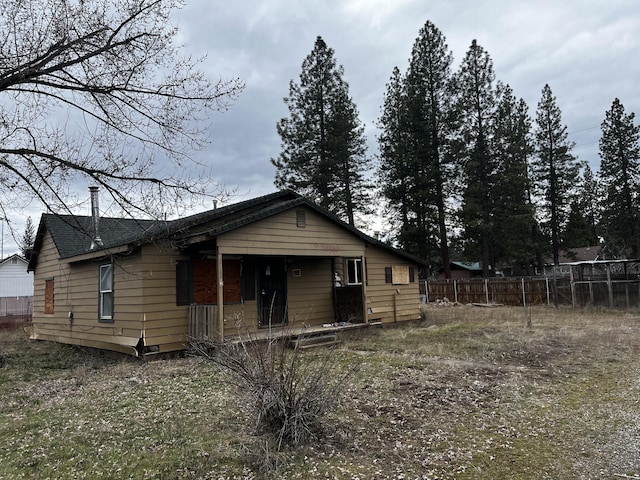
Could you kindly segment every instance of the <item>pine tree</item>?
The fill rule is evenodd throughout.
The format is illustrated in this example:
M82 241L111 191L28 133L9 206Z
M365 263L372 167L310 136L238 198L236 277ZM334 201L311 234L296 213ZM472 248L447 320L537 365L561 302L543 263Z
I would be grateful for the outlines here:
M583 174L576 186L577 193L574 199L571 201L567 224L564 234L564 247L568 249L598 245L599 241L597 225L599 194L599 187L591 169L588 165L585 165Z
M447 134L447 112L449 96L450 68L452 57L444 37L434 24L428 21L421 29L413 46L407 74L402 76L396 67L387 88L382 114L379 123L382 132L378 139L381 153L380 175L383 185L383 194L389 204L395 207L400 215L398 242L407 250L424 258L438 257L444 268L445 275L449 276L449 251L447 235L447 214L445 206L451 181L450 167L445 161L445 141Z
M31 255L33 248L35 240L35 231L33 223L30 216L26 219L25 228L22 238L20 242L20 248L21 254L25 259L29 259Z
M493 192L495 185L495 158L491 151L492 134L491 129L496 107L495 75L491 58L485 50L474 39L455 77L456 104L461 120L460 138L461 148L459 158L463 167L466 183L463 194L461 214L467 243L466 249L469 254L480 254L482 260L483 276L489 276L492 263L491 247L493 236Z
M443 34L433 23L427 21L414 44L407 74L407 97L409 119L415 153L413 157L415 164L414 170L415 180L414 208L416 215L418 231L422 231L426 240L430 232L437 231L437 245L445 276L450 277L450 267L445 204L451 182L449 167L445 161L445 140L449 129L447 122L451 75L450 70L453 58Z
M495 262L529 264L535 247L531 233L535 225L534 210L529 197L528 162L533 152L532 133L532 122L528 112L528 107L524 99L517 100L511 88L507 85L499 85L498 90L499 101L494 119L492 150L496 159L495 186L493 193L493 242L492 249Z
M278 158L270 160L276 169L275 185L279 188L290 188L315 200L322 206L354 225L357 212L367 213L370 206L368 186L365 177L370 162L365 153L366 147L363 127L358 117L358 111L349 94L348 84L343 80L344 68L336 65L333 51L318 35L313 49L303 62L299 83L290 81L289 96L284 99L289 111L289 117L281 119L276 128L282 140L282 150Z
M386 200L388 209L387 217L392 227L400 233L397 238L402 246L406 246L402 240L402 233L409 223L409 211L411 207L410 194L412 179L410 162L407 161L411 150L406 103L406 87L404 77L395 66L392 75L387 85L382 110L382 114L378 122L378 126L381 132L378 137L380 156L378 172L381 194Z
M602 135L599 146L601 160L600 177L603 185L604 195L602 217L603 234L608 248L617 254L630 254L632 258L638 258L640 241L640 213L639 208L640 198L640 127L634 124L635 113L626 114L621 101L616 98L602 123Z
M579 171L579 166L575 158L571 153L574 144L568 140L567 127L562 124L561 112L548 84L542 89L542 97L537 106L535 136L536 154L531 165L531 173L533 182L540 200L540 206L545 215L544 222L551 239L551 246L554 265L559 265L559 252L561 248L563 229L566 225L572 193Z

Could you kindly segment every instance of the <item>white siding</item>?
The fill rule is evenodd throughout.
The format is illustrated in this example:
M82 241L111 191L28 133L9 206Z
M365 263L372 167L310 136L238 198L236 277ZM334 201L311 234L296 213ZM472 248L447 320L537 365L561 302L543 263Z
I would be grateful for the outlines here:
M33 296L34 289L33 284L33 272L27 272L27 263L22 259L16 256L12 256L4 260L0 265L0 297L24 297Z

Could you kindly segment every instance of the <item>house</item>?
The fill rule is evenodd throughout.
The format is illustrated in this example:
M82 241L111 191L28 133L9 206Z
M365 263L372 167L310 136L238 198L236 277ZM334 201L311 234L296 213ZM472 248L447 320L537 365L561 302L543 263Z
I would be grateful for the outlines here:
M452 261L450 264L450 269L451 279L465 279L478 277L482 277L482 268L479 262ZM438 275L437 279L445 279L443 267L441 268Z
M554 266L553 259L549 257L545 257L544 262L544 276L552 277L553 276L568 276L570 271L569 263L570 264L577 262L584 262L588 263L592 262L596 262L604 259L603 251L603 247L599 245L591 246L567 249L559 250L559 266Z
M237 323L256 333L289 327L314 330L405 321L419 319L419 290L417 273L423 262L360 232L307 199L289 191L283 191L171 221L162 221L99 217L43 214L39 225L28 269L34 272L35 295L31 338L49 340L123 352L138 356L184 349L191 337L204 337L222 341L238 334ZM98 212L96 193L92 212Z
M4 259L0 260L0 318L12 316L27 317L31 314L33 295L33 274L27 271L28 262L18 254L14 254Z

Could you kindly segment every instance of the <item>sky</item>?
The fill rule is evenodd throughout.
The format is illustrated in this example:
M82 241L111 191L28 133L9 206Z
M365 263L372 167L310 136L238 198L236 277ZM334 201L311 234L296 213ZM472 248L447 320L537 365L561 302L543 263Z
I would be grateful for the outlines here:
M298 81L303 60L312 50L318 35L334 50L337 63L344 67L344 76L365 128L369 156L377 155L376 122L380 115L386 85L395 66L405 72L413 43L422 27L428 20L441 30L454 57L453 70L457 69L474 38L492 58L496 79L510 85L516 96L527 101L533 119L543 86L549 84L562 112L562 119L575 146L573 153L595 171L599 169L598 143L604 114L618 97L627 111L640 115L640 3L636 0L486 0L478 3L465 0L300 0L238 1L186 0L186 4L173 18L186 53L196 57L207 55L201 67L211 79L239 77L246 83L245 90L227 112L212 114L209 147L193 156L209 166L217 181L236 193L227 203L234 202L273 192L275 171L269 160L280 153L280 139L276 131L277 122L289 114L282 99L288 95L290 80ZM5 257L19 250L5 227L2 246ZM37 226L40 211L31 215ZM21 221L15 221L16 231L21 232Z

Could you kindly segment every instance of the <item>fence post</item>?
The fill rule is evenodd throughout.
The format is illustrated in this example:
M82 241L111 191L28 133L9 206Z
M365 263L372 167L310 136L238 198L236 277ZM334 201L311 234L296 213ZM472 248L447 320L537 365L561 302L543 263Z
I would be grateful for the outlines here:
M488 304L489 304L489 298L488 285L488 281L485 277L484 281L485 289L485 303Z
M605 266L606 266L607 282L608 289L609 303L609 307L613 309L614 303L613 294L613 290L611 274L610 264L607 263Z
M457 280L456 279L453 280L454 292L454 301L457 305L458 301L457 282Z
M575 308L576 306L576 298L575 283L574 279L573 266L569 265L570 279L570 284L572 300L572 307Z
M549 285L549 281L548 277L545 277L546 290L547 298L547 305L550 305L550 296Z
M523 276L521 280L522 289L522 293L523 307L526 307L526 299L525 284L525 280Z
M425 279L425 289L426 298L425 300L427 305L429 302L429 294L428 285L428 281L429 280Z

